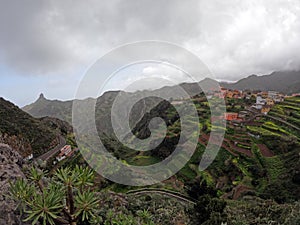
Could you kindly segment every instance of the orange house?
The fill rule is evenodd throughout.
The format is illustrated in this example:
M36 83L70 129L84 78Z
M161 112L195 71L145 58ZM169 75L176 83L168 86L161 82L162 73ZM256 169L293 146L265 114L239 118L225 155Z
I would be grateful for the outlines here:
M270 111L271 107L269 106L264 106L263 108L262 106L261 113L266 114Z
M225 120L230 121L239 119L238 118L238 113L226 113L224 114Z
M228 98L232 98L234 94L232 91L227 91L226 96Z

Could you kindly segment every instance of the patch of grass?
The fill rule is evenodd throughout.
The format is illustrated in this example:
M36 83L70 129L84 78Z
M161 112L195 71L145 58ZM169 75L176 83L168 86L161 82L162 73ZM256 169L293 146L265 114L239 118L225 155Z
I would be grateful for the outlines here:
M289 135L289 132L288 132L279 126L272 122L268 121L266 122L261 126L264 128L269 129L267 130L278 132Z
M275 157L265 158L264 159L265 165L269 175L271 181L276 181L276 180L280 174L282 174L285 170L283 163L280 159L279 156L273 156Z
M293 106L289 105L283 105L281 106L287 109L298 111L300 111L300 107Z
M195 171L192 169L190 167L187 163L178 173L178 176L184 179L185 180L190 180L194 179L197 175Z
M258 134L262 136L271 136L280 137L281 135L277 133L273 132L263 128L264 127L257 127L251 126L247 126L247 130L251 132L251 133Z
M147 156L137 155L139 156L135 156L131 161L130 159L129 164L139 166L146 166L158 163L160 161L159 159L152 156Z

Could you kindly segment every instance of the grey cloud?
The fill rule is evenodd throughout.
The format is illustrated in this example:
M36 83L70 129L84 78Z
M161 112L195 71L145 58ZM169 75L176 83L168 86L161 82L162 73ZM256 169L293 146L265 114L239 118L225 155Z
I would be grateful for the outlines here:
M0 2L0 58L2 62L26 74L46 74L69 70L88 65L109 50L121 44L134 41L154 39L173 42L186 47L200 57L220 79L236 80L239 76L255 73L266 73L273 70L290 69L299 69L300 61L300 3L296 0L239 1L235 0L223 1L148 1L144 0L136 1L115 0L105 1L90 0L86 1L54 1L13 1Z

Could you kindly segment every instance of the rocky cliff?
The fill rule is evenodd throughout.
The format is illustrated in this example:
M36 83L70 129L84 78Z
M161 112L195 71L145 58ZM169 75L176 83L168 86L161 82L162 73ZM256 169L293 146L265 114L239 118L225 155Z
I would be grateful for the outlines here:
M21 170L22 162L22 158L17 151L13 150L12 148L5 144L0 143L0 207L0 224L12 225L19 224L24 224L20 220L16 210L17 205L18 204L8 197L9 191L9 186L10 188L9 182L13 182L17 178L26 178Z

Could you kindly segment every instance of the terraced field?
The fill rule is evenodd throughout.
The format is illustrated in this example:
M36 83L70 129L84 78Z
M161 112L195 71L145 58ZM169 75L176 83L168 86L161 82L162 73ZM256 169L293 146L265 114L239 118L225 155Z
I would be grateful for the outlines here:
M285 101L275 105L269 113L269 115L280 118L286 121L287 122L291 123L299 128L300 128L300 98L298 97L293 97L289 98L286 98Z
M278 183L284 183L284 186L293 186L291 179L286 179L282 182L282 177L287 177L288 166L286 162L288 159L287 155L293 154L298 155L300 151L299 148L300 144L299 141L300 133L294 126L298 126L297 121L300 120L300 98L291 98L284 102L275 105L270 114L273 117L277 117L287 122L286 123L266 117L259 118L250 122L245 127L228 127L221 149L216 159L206 172L198 172L194 170L197 166L190 166L185 168L183 176L190 170L189 174L199 175L213 186L216 185L220 188L220 194L223 193L225 198L237 198L248 192L254 192L260 196L269 195L269 193L279 192L284 188L278 187ZM202 131L199 139L199 143L204 149L208 142L210 129L209 119L206 119L201 122L207 127L207 130ZM290 198L293 194L284 194L286 198ZM300 191L298 187L293 190ZM179 172L178 176L183 175ZM289 123L293 124L290 127Z
M218 154L212 164L204 171L199 171L199 164L209 139L212 128L211 124L208 104L202 99L195 103L199 116L200 123L198 125L201 131L198 140L198 145L195 153L187 165L180 170L176 175L171 178L172 182L164 182L158 187L174 189L172 185L174 181L185 184L193 180L198 179L205 181L210 186L218 189L218 196L235 199L239 198L248 193L262 197L267 196L274 198L281 196L285 199L291 199L298 195L294 193L300 193L299 185L295 187L293 175L290 171L289 165L297 165L296 161L300 151L300 132L296 129L297 123L291 121L300 121L300 98L291 98L284 102L280 103L274 106L270 113L271 117L266 116L250 117L254 119L243 125L234 126L228 124L225 136ZM139 166L155 164L170 155L177 144L181 134L181 129L180 120L175 111L171 108L166 111L162 111L158 108L152 116L158 115L165 119L167 127L166 137L164 140L164 144L151 151L141 152L128 152L120 146L115 154L128 163ZM151 134L158 139L165 135L161 127ZM184 185L177 188L177 191L185 192ZM292 192L284 192L287 187L293 187ZM147 132L140 128L139 132ZM189 123L195 123L192 119ZM178 107L185 107L183 104Z

